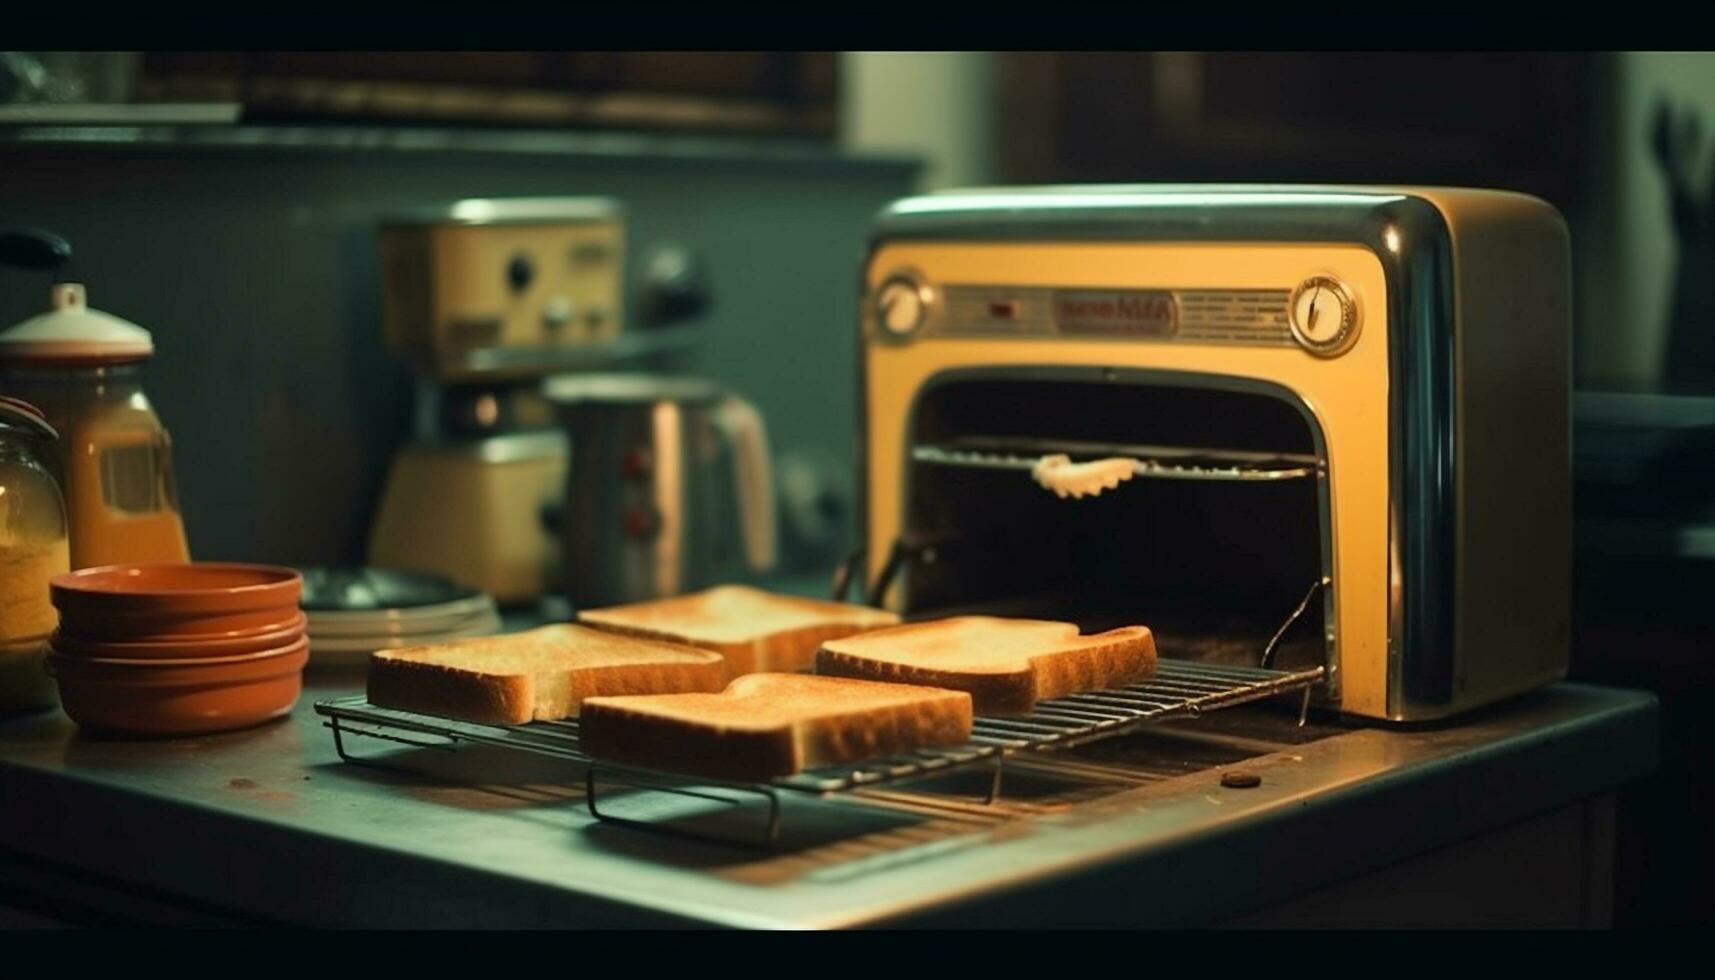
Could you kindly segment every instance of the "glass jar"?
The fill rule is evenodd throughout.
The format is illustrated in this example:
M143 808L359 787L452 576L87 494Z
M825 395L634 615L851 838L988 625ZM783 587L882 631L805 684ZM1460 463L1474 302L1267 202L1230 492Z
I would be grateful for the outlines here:
M52 465L63 489L70 529L72 568L111 564L187 562L188 553L171 460L171 441L142 389L142 363L154 354L152 336L143 328L88 306L83 284L59 281L50 290L50 309L0 332L0 394L19 397L38 406L60 437Z
M143 392L141 363L81 367L10 365L0 369L0 390L36 404L60 435L59 450L54 456L54 472L64 486L71 533L72 568L128 563L183 563L189 558L174 478L170 437Z
M51 602L49 583L53 577L69 570L68 523L59 487L43 460L53 446L55 432L32 405L0 396L0 711L47 707L57 704L55 686L44 670L49 638L57 624L57 614Z

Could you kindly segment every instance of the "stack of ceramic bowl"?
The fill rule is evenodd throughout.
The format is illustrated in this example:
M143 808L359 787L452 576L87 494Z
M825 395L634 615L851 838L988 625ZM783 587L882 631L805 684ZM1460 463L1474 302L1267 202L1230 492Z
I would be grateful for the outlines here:
M303 604L314 665L349 668L366 665L370 654L379 650L440 643L499 632L503 625L493 599L485 593L433 575L378 568L304 568Z
M294 569L232 563L192 563L173 565L125 565L90 568L54 577L49 588L61 620L52 638L49 671L56 678L65 712L82 727L127 735L164 736L200 734L248 727L289 712L299 696L308 652L304 617L298 606L302 580Z

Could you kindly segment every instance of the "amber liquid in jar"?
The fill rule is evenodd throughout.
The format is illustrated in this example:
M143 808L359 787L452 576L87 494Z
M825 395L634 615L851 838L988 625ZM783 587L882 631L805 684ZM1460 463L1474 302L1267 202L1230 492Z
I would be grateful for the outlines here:
M57 461L70 530L70 562L72 568L128 563L181 563L190 560L174 479L170 438L142 390L140 365L127 364L69 370L10 370L4 377L6 390L39 406L59 435Z
M190 560L173 479L170 438L146 404L103 406L74 424L67 436L67 482L73 490L68 499L72 541L71 559L75 568L128 563L181 563Z
M65 516L57 485L29 447L0 430L0 711L54 706L57 702L55 685L45 670L49 639L59 620L49 592L49 580L70 568Z

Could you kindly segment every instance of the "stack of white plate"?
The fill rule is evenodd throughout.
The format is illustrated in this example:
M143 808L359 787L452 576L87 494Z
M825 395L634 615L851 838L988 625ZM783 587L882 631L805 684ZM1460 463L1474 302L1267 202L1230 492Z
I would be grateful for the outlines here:
M367 663L368 655L378 650L437 643L497 633L503 626L492 596L433 575L376 568L305 568L303 602L312 663L355 666Z

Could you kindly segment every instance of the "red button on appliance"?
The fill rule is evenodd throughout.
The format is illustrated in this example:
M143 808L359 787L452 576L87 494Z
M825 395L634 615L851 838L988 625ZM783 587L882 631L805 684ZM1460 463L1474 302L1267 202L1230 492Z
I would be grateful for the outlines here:
M645 447L639 447L626 452L621 460L621 471L625 477L635 479L647 476L652 467L652 455L649 449Z
M660 523L658 516L652 508L642 507L627 508L622 517L622 528L627 537L645 539L653 536L658 532Z

